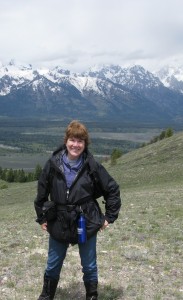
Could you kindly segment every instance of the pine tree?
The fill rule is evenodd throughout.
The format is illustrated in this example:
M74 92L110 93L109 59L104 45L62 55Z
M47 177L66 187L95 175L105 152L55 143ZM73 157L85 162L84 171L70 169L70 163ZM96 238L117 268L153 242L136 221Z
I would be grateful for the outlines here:
M38 180L40 176L42 171L42 167L38 164L37 164L35 169L34 178L36 180Z
M6 181L9 182L14 182L14 172L12 168L8 170L7 169L6 177Z
M25 173L23 169L19 170L18 171L18 182L26 182L26 177Z
M173 129L172 128L168 128L165 133L165 137L167 138L173 136Z
M116 160L120 157L122 156L122 151L118 149L114 149L112 152L111 157L111 164L116 164Z

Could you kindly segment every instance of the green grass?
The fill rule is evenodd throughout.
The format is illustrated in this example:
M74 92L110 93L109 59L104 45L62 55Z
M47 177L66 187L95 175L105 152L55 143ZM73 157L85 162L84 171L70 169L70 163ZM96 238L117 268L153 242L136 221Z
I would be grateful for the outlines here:
M103 232L98 234L99 295L101 300L118 300L122 299L155 300L183 299L183 270L182 266L183 256L183 237L182 233L183 223L183 205L182 201L183 189L183 134L181 133L170 138L134 151L121 157L114 166L107 162L106 166L109 171L117 180L120 184L123 204L118 220ZM6 184L5 188L1 188L5 183L0 181L0 233L1 244L0 253L1 257L0 266L0 294L2 300L26 299L30 300L37 299L42 287L42 280L47 254L48 235L42 231L35 221L35 214L33 206L33 202L36 195L36 182L21 184ZM56 298L64 300L76 299L85 300L85 293L82 281L82 274L77 246L70 247L62 271Z
M149 186L178 183L182 183L183 173L182 161L183 159L183 133L178 133L180 134L176 134L172 137L133 151L125 155L120 159L118 160L117 165L111 166L110 162L106 165L108 169L115 177L120 184L123 189L130 188L135 188L143 186L147 188Z

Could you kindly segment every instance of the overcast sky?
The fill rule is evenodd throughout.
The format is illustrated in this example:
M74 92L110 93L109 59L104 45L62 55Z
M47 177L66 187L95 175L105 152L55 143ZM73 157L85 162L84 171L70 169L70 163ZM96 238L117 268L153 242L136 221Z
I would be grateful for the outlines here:
M183 0L5 0L0 0L0 60L4 65L13 58L16 62L29 63L36 67L50 67L58 65L65 69L76 71L83 71L95 65L106 64L117 64L123 67L134 64L139 64L152 71L165 64L170 64L183 65Z

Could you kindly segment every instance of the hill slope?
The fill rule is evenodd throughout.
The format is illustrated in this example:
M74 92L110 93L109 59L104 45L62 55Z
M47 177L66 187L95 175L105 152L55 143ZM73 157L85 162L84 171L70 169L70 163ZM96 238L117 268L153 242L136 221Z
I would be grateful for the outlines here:
M118 220L104 231L98 234L99 297L103 300L134 300L139 299L152 300L169 299L174 300L183 298L183 271L182 266L183 254L182 250L183 246L182 230L183 224L183 207L182 202L183 186L183 168L182 164L183 132L160 142L145 147L124 155L115 166L106 165L111 174L116 178L120 185L123 204ZM42 231L40 227L35 221L35 215L33 204L36 194L36 182L21 184L8 184L6 188L2 189L4 183L0 181L0 236L1 244L0 252L1 256L0 265L0 294L2 300L28 299L32 300L37 299L42 287L42 278L47 256L48 235ZM55 299L69 300L73 299L84 300L85 296L79 255L77 246L69 247L68 252L63 268L59 285Z
M165 183L169 184L183 181L183 132L175 134L171 137L158 142L133 151L124 155L118 160L117 165L111 167L108 162L107 166L114 175L120 183L122 188L139 186L139 188L145 186Z

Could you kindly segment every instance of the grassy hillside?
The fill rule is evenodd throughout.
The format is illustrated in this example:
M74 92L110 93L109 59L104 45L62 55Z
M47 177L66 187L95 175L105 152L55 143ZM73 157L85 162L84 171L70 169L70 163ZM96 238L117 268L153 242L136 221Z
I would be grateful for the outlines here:
M125 155L120 159L118 161L116 165L112 167L109 162L107 166L109 171L113 173L115 177L121 185L121 187L127 188L136 187L142 187L153 186L159 184L167 184L169 185L177 183L181 183L183 180L183 131L171 137L158 142L147 146L140 149L135 150Z
M101 300L117 300L125 299L152 300L183 299L183 270L182 266L183 256L183 237L182 233L183 223L183 206L182 202L183 188L183 133L162 141L131 152L120 158L115 166L107 162L106 167L120 184L123 202L123 206L118 220L98 236L99 291ZM33 201L36 195L36 183L12 184L5 185L0 181L0 236L1 244L0 253L1 257L0 266L0 296L2 300L26 299L30 300L37 299L42 285L42 277L46 261L48 237L34 221L35 217L33 206ZM85 300L80 263L77 246L69 248L67 257L64 264L56 299L68 300L75 299Z

